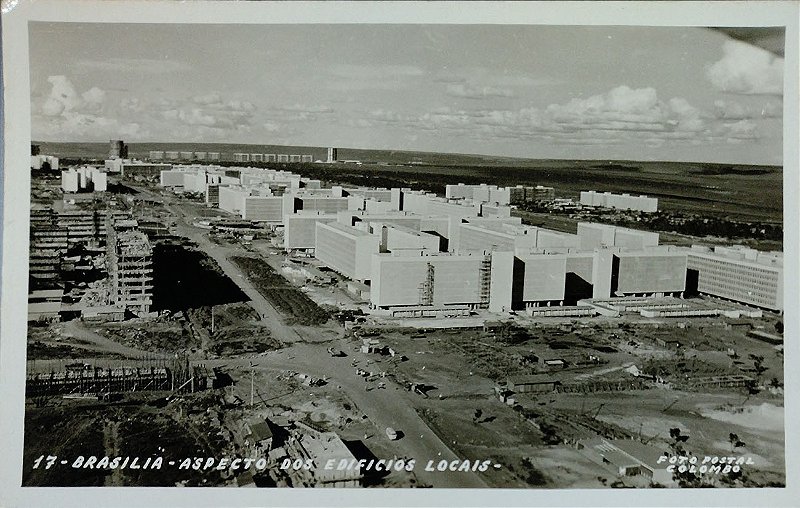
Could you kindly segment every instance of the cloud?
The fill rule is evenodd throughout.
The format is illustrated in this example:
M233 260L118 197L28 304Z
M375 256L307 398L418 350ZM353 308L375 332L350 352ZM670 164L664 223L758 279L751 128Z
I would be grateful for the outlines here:
M717 134L728 139L745 140L751 140L759 138L757 126L753 121L744 119L731 123L725 123L719 126Z
M510 89L488 86L477 86L464 83L455 83L447 85L446 90L446 94L453 97L472 99L482 99L500 97L512 97L513 93Z
M125 97L120 102L120 110L125 114L134 114L143 111L144 105L142 101L138 98L134 97Z
M274 120L279 120L285 122L318 120L321 116L334 113L334 109L329 106L323 105L308 105L296 103L291 105L274 106L266 110L265 114Z
M106 92L98 87L92 87L81 95L83 102L83 106L85 110L97 113L101 111L105 102Z
M214 92L209 94L196 96L192 98L193 102L204 105L220 104L222 103L222 99L219 93Z
M257 108L253 103L235 98L225 99L219 91L196 96L149 99L127 96L117 101L109 101L105 91L95 86L80 92L66 76L52 76L48 79L51 89L47 96L35 102L33 119L35 132L44 138L66 140L107 138L117 136L135 139L150 137L184 137L188 139L201 139L211 133L218 138L222 132L249 130L253 124Z
M546 112L550 120L562 130L659 131L697 132L705 127L699 110L681 98L674 98L666 102L660 101L654 88L632 89L624 85L617 87L602 95L595 95L585 99L576 98L563 105L553 104L547 107Z
M251 126L256 108L251 102L235 100L224 101L220 98L208 103L198 102L194 96L186 104L161 111L161 117L165 120L175 121L186 126L200 126L213 129L234 130Z
M783 64L784 60L763 49L738 41L726 41L723 45L723 57L706 69L706 77L716 88L722 91L735 94L754 94L781 95L783 88Z
M59 116L66 112L68 112L81 106L83 102L80 96L76 91L71 81L65 75L48 76L47 80L51 85L51 90L42 107L42 112L47 116Z
M165 59L110 58L105 60L80 60L74 64L79 70L93 70L107 72L120 72L140 74L159 74L183 72L191 70L191 66L185 62Z
M347 78L383 80L394 78L416 77L424 75L424 71L419 67L411 65L400 65L380 64L376 65L354 64L340 64L333 66L329 72L335 76Z
M635 142L645 147L659 147L669 144L698 144L723 143L730 139L745 141L759 139L761 125L753 121L744 119L720 119L712 112L701 110L680 96L663 101L652 87L635 89L620 85L604 93L538 108L533 106L516 109L459 109L448 107L439 107L423 113L411 114L384 109L377 109L366 112L362 117L350 120L347 124L355 128L370 129L388 127L426 136L449 136L489 142L501 140L526 141L537 140L566 145L582 145L615 144Z
M759 107L745 106L737 102L722 100L718 100L714 102L714 116L719 119L728 120L753 119L762 118L782 118L782 105L771 102L767 102Z
M272 110L279 111L293 112L310 113L316 113L325 114L334 112L333 108L326 106L315 105L313 106L296 103L295 104L286 106L276 106L272 108Z
M369 90L399 90L407 88L410 84L425 75L425 71L415 65L399 65L381 64L373 65L339 64L328 68L326 77L321 70L320 76L325 80L323 86L329 90L350 93Z

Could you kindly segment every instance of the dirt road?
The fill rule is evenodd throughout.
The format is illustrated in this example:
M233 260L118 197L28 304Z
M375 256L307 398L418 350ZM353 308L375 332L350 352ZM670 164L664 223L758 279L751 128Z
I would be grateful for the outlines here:
M333 358L320 345L296 344L289 348L261 357L242 359L216 360L206 365L216 364L249 369L251 362L256 370L278 371L289 369L316 377L326 377L330 385L344 392L368 418L375 426L375 433L364 441L367 447L375 440L388 440L384 429L391 427L402 432L404 436L395 443L403 455L416 460L415 474L420 482L438 487L463 488L475 488L486 487L486 483L474 472L425 471L425 465L432 459L436 465L440 460L476 459L480 457L458 457L439 438L418 415L410 398L416 396L386 378L380 378L386 385L385 389L377 389L377 382L368 382L356 373L350 362L357 359L360 365L366 365L366 356L352 351L352 343L347 357ZM374 363L364 368L379 371L381 365ZM336 345L345 351L349 348L345 340Z

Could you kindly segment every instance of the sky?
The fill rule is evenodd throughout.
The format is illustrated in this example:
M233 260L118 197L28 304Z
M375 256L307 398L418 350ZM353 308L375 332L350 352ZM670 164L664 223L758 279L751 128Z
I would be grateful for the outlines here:
M56 23L30 23L30 64L32 139L50 141L201 142L273 144L468 153L534 158L659 160L762 164L782 164L783 58L709 29L688 27L582 27L515 25L206 25Z

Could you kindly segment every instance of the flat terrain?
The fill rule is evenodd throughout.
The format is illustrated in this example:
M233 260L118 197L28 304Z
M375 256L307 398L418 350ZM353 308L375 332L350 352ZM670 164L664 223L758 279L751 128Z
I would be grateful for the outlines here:
M658 197L660 209L753 220L781 221L783 214L783 172L781 167L679 162L556 160L523 159L495 156L339 148L339 160L360 160L360 165L339 163L334 166L321 164L250 164L287 168L306 176L334 182L373 186L395 186L429 190L443 194L445 185L455 183L486 183L506 186L522 184L553 186L557 196L576 198L582 190L624 192ZM311 153L315 160L325 160L325 147L290 147L267 145L183 144L135 144L130 146L130 155L145 158L151 150L216 151L230 156L235 152L260 153ZM109 149L105 143L42 143L42 152L65 157L103 158Z

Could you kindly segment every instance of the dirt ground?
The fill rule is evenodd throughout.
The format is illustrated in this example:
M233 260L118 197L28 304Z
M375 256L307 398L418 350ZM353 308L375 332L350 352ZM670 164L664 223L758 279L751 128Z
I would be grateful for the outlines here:
M530 422L493 396L493 387L510 376L534 373L566 383L632 377L622 368L633 364L642 367L649 361L660 361L677 383L686 372L694 376L729 372L753 374L750 354L764 356L762 382L774 377L782 380L782 357L773 346L747 337L744 332L702 319L685 327L608 323L577 326L562 323L532 328L520 337L500 337L495 333L472 330L451 331L439 330L381 330L374 338L409 358L406 362L374 354L374 361L401 383L422 383L428 396L418 395L418 411L440 437L465 456L490 454L507 467L492 478L499 486L604 487L616 480L568 445L545 445L543 429L558 436L573 435L574 429L563 427L558 418L568 418L599 428L616 429L668 450L671 443L670 429L679 428L690 437L684 447L697 455L731 453L730 434L735 432L746 445L735 448L736 455L749 456L755 463L745 474L745 480L760 485L785 482L782 394L765 390L750 396L742 387L686 392L662 386L643 391L603 392L587 394L554 393L517 395L518 402L541 413L544 418ZM576 361L590 353L603 359L604 364L546 372L529 361L531 355L562 357ZM676 337L689 345L679 358L673 350L657 345L657 337ZM737 349L738 360L727 355L728 346ZM554 425L555 429L536 428L536 422Z

